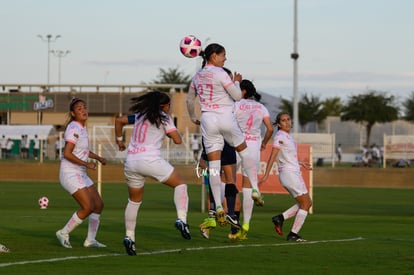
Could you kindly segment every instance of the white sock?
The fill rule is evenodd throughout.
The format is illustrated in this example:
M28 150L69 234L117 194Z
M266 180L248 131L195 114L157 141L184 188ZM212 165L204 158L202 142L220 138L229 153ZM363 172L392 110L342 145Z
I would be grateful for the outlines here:
M253 199L251 198L252 192L252 188L242 188L243 196L243 223L245 223L249 224L251 219L254 203Z
M216 206L216 209L221 208L222 208L222 198L224 198L224 195L220 194L222 193L222 187L220 173L221 166L221 161L219 160L215 160L213 161L209 161L209 176L211 192L212 192Z
M308 212L302 209L299 209L297 212L292 229L291 231L296 234L299 232L303 225L308 214Z
M127 205L125 209L125 220L126 236L130 237L135 243L135 231L137 220L139 209L142 203L142 201L138 202L134 202L128 199L128 201Z
M177 186L174 189L174 202L176 207L177 215L178 219L179 219L185 223L187 223L188 202L187 184L182 184Z
M242 166L248 177L251 185L252 189L259 191L258 186L257 171L255 162L253 157L252 156L250 156L247 148L243 150L239 152L238 152L241 158Z
M225 189L226 183L222 182L221 183L221 193L222 197L221 198L221 202L223 202L225 198Z
M87 239L89 241L93 241L97 238L96 237L100 222L100 214L95 213L91 213L89 216L88 230Z
M75 212L64 227L61 231L63 232L61 233L69 234L71 232L83 222L83 220L78 217L77 212Z
M296 204L294 205L285 211L283 213L284 220L286 220L296 215L299 209L299 204Z

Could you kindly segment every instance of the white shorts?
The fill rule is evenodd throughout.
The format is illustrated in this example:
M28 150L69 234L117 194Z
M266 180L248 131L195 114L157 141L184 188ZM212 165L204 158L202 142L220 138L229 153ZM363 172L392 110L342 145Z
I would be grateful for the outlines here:
M243 143L245 139L243 134L238 125L233 113L229 112L229 113L220 114L209 112L202 112L200 120L201 120L201 128L203 139L204 146L207 154L211 152L223 149L224 145L224 140L226 140L231 146L236 147Z
M308 193L308 191L302 176L300 172L280 172L279 175L279 179L281 184L289 193L294 199L298 196L303 195Z
M65 171L61 169L59 173L59 177L61 186L72 195L78 190L87 187L94 185L93 181L91 180L85 171Z
M151 177L157 180L162 183L166 181L170 176L174 170L174 167L167 161L160 157L148 157L148 159L142 159L138 160L126 161L124 165L124 173L126 180L127 185L130 187L140 188L144 186L146 176L147 177Z

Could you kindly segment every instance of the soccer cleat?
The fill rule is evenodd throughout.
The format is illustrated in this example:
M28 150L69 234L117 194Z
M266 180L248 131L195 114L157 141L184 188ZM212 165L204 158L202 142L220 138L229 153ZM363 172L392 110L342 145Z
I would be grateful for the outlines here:
M254 201L256 206L263 206L264 204L263 196L262 195L258 190L254 189L253 189L251 197Z
M125 247L126 251L127 254L131 256L135 256L136 254L135 243L132 239L127 236L123 239L123 243Z
M5 246L1 244L0 245L0 253L9 253L10 251L10 249Z
M228 223L233 227L237 228L241 228L241 227L236 215L229 215L227 213L225 217L227 222Z
M277 215L273 217L272 216L272 221L274 225L274 227L277 233L281 236L283 236L283 233L282 228L284 219L282 214L278 215Z
M204 238L208 239L209 237L210 231L216 227L216 221L215 217L208 217L204 219L203 223L199 225L201 234Z
M246 240L247 238L247 234L249 230L249 224L247 223L243 223L242 227L241 228L236 234L236 240Z
M183 238L190 241L191 237L189 229L189 225L184 223L184 222L179 219L175 221L175 227L180 231Z
M216 210L216 215L217 223L221 226L225 226L227 224L226 219L226 215L223 209L221 207Z
M68 248L72 248L72 247L69 241L69 234L65 233L67 234L61 232L61 230L58 230L56 233L57 238L63 247Z
M89 241L86 239L83 244L84 247L89 248L102 248L106 247L106 245L99 242L97 240Z
M287 241L303 242L305 242L307 241L295 233L291 232L290 232L287 237Z

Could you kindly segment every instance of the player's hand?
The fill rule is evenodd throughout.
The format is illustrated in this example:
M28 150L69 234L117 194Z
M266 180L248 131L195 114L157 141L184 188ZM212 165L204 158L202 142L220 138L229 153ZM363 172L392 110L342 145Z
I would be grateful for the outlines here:
M124 151L126 148L126 147L123 141L117 141L117 144L120 151Z
M308 170L312 170L312 167L310 163L304 162L300 162L300 165L306 169Z
M102 165L106 165L107 160L105 159L107 158L99 157L98 161L101 162Z
M240 73L236 72L234 72L233 81L236 82L236 81L241 82L242 80L242 75Z

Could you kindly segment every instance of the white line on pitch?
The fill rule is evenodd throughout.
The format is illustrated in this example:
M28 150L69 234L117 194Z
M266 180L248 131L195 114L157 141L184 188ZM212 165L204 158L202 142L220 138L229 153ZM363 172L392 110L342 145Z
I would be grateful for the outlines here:
M264 244L242 244L223 246L205 247L185 248L179 249L159 250L148 252L137 253L138 256L143 255L151 255L171 253L183 251L199 251L203 250L224 249L238 248L257 247L269 247L295 245L305 245L322 243L345 242L364 240L361 236L356 238L345 239L329 240L310 241L302 242L288 242L284 243ZM34 264L39 263L54 262L71 260L82 259L95 258L115 256L126 256L125 254L115 253L109 254L101 254L85 256L74 256L59 258L55 258L39 260L25 261L4 263L0 263L0 267L4 267L8 266L19 265Z

